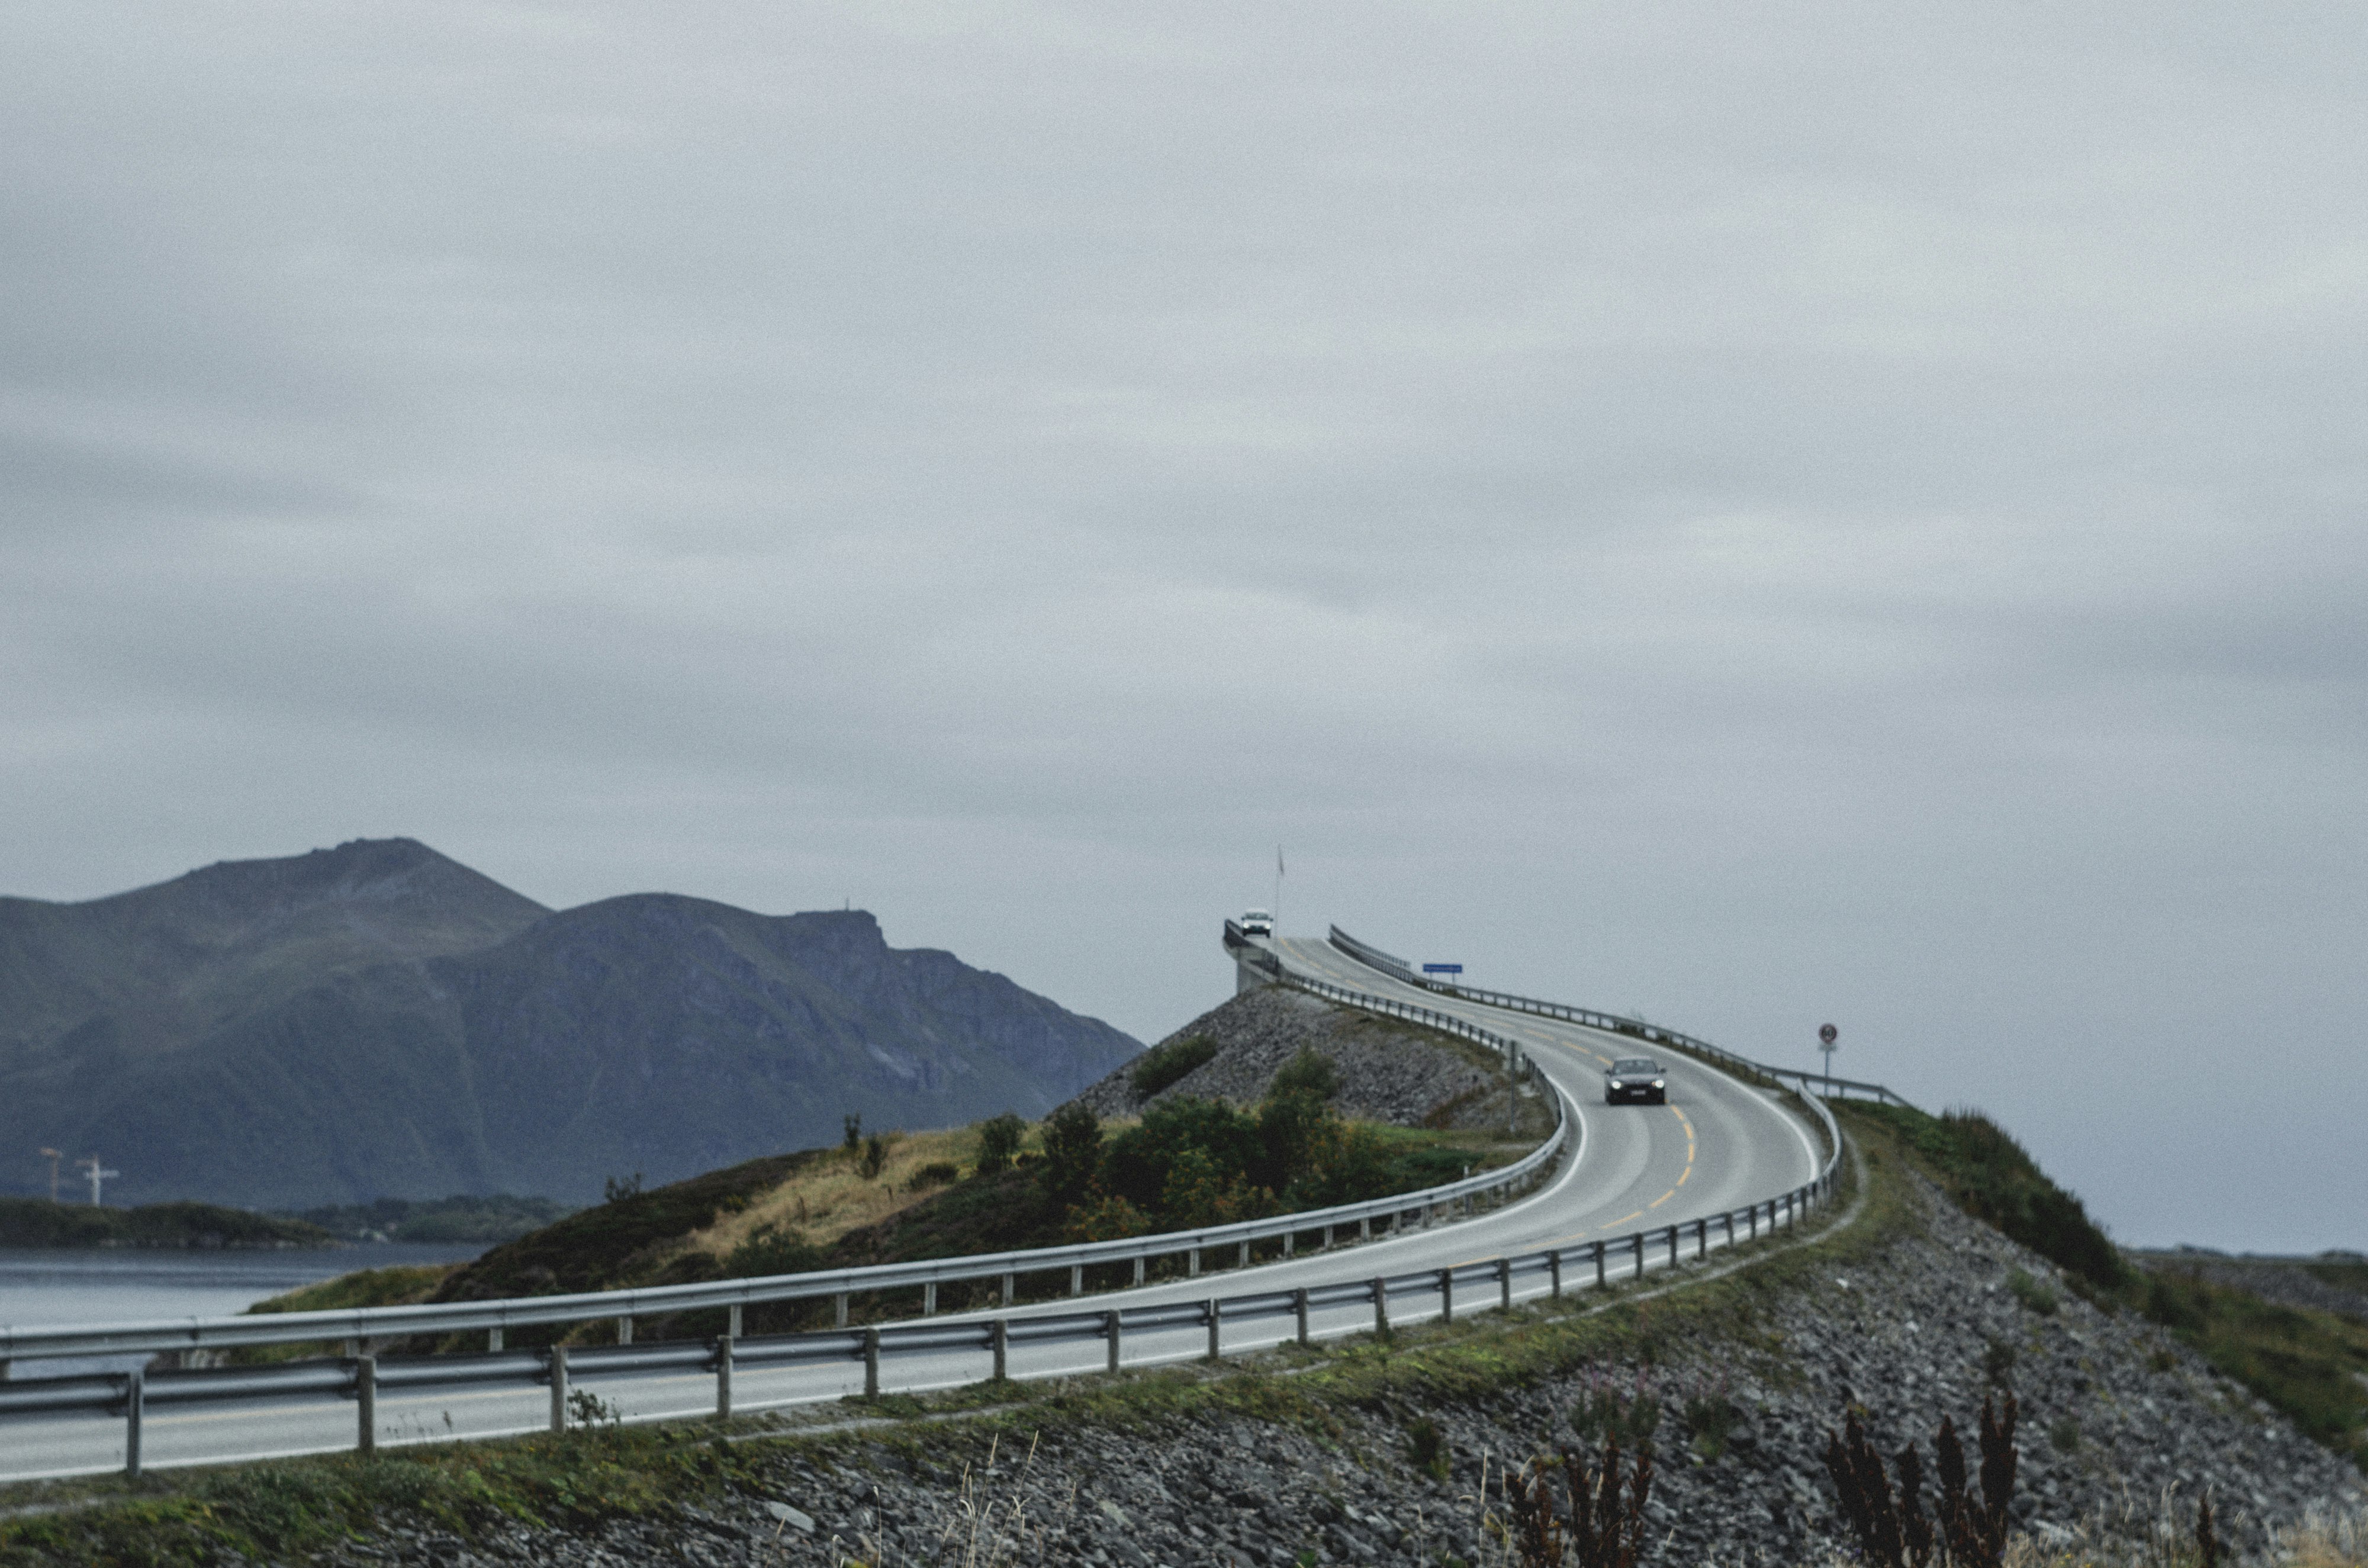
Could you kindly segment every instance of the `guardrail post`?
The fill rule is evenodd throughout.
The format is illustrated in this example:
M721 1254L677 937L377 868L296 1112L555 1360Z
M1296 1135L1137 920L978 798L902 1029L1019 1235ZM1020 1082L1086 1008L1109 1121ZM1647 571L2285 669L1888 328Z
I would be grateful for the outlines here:
M1640 1232L1633 1236L1634 1267L1634 1277L1639 1280L1643 1278L1645 1267L1644 1233Z
M549 1364L550 1398L550 1429L554 1433L565 1432L568 1397L568 1378L567 1347L563 1343L551 1346Z
M1438 1286L1440 1296L1440 1320L1442 1324L1452 1324L1453 1320L1453 1275L1452 1267L1438 1270Z
M1386 1280L1377 1276L1372 1280L1371 1289L1374 1311L1375 1324L1374 1331L1377 1337L1386 1337L1390 1332L1390 1323L1388 1315Z
M1359 1241L1370 1241L1372 1235L1371 1216L1360 1216L1359 1222Z
M1104 1331L1107 1341L1107 1370L1113 1374L1121 1370L1121 1314L1120 1311L1113 1310L1104 1313Z
M1146 1259L1139 1255L1133 1260L1133 1278L1134 1286L1141 1287L1145 1282L1146 1267Z
M1221 1332L1221 1300L1210 1297L1204 1303L1203 1312L1207 1326L1208 1341L1207 1358L1212 1362L1221 1359L1220 1339Z
M1008 1321L997 1317L990 1324L990 1342L992 1353L992 1380L999 1383L1008 1380Z
M1320 1250L1330 1251L1334 1244L1334 1226L1328 1223L1323 1228L1321 1246ZM0 1363L0 1380L5 1380L5 1363Z
M1239 1244L1238 1267L1245 1268L1249 1267L1251 1247L1248 1240L1245 1239Z
M374 1355L366 1355L357 1359L355 1370L358 1408L358 1450L366 1455L374 1453L376 1434L376 1358Z
M1706 1261L1707 1248L1707 1219L1698 1219L1695 1223L1697 1233L1697 1262Z
M1597 1289L1607 1288L1607 1244L1600 1240L1593 1244L1593 1260L1595 1267Z
M871 1402L879 1397L881 1337L879 1328L874 1325L866 1327L863 1332L862 1352L865 1372L865 1399Z
M1188 1278L1197 1278L1201 1268L1201 1252L1198 1246L1189 1249L1188 1256Z
M126 1476L137 1480L142 1475L142 1443L144 1409L144 1368L135 1367L128 1373L126 1391Z
M744 1327L744 1308L742 1303L732 1303L727 1310L727 1335L734 1341L743 1336Z
M1550 1280L1550 1299L1559 1300L1562 1294L1562 1255L1558 1248L1548 1253L1548 1263Z
M1668 1227L1668 1260L1669 1267L1673 1270L1679 1266L1679 1228L1675 1222Z
M0 1358L0 1383L8 1382L12 1378L12 1363L10 1359L6 1358Z
M1508 1256L1498 1260L1497 1269L1500 1298L1500 1311L1509 1312L1512 1307L1511 1261Z
M1308 1289L1302 1287L1293 1291L1293 1303L1297 1343L1304 1347L1310 1343L1310 1304Z
M1294 1256L1295 1233L1286 1231L1282 1236L1282 1257L1287 1260Z
M1731 1210L1722 1216L1725 1245L1731 1250L1735 1244L1735 1235L1733 1224L1733 1215Z
M633 1343L633 1318L628 1314L616 1319L617 1345L629 1346Z
M1070 1296L1075 1297L1083 1294L1083 1265L1073 1265L1070 1271Z
M715 1349L717 1380L716 1395L716 1417L720 1421L731 1418L733 1407L734 1347L736 1335L728 1333L718 1339Z
M1794 1229L1796 1222L1796 1214L1793 1193L1788 1193L1783 1196L1784 1212L1784 1228L1788 1231Z
M840 1328L848 1327L849 1299L848 1292L839 1292L835 1297L835 1326Z
M1748 1230L1747 1240L1756 1240L1759 1233L1758 1221L1759 1216L1759 1204L1755 1201L1747 1210Z
M935 1314L937 1309L937 1281L925 1282L922 1312L924 1316Z

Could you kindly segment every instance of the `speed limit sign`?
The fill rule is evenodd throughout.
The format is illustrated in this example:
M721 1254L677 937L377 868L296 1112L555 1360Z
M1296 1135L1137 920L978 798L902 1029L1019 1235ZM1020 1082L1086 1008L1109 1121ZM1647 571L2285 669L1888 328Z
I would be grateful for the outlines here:
M1818 1029L1818 1038L1824 1046L1832 1047L1838 1040L1838 1028L1831 1023L1826 1023Z

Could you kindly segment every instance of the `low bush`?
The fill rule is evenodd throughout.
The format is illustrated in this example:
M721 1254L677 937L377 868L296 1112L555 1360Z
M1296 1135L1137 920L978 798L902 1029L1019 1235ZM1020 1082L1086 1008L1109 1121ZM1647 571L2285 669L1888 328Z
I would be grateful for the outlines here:
M1202 1036L1191 1036L1156 1047L1139 1059L1128 1074L1131 1091L1138 1102L1150 1099L1212 1059L1219 1050L1215 1042Z
M990 1175L1005 1170L1013 1165L1022 1144L1027 1123L1014 1113L1008 1111L979 1124L978 1150L974 1163L977 1175Z
M2058 1309L2059 1300L2054 1291L2024 1269L2019 1267L2010 1271L2006 1281L2009 1290L2023 1307L2040 1316L2052 1316Z

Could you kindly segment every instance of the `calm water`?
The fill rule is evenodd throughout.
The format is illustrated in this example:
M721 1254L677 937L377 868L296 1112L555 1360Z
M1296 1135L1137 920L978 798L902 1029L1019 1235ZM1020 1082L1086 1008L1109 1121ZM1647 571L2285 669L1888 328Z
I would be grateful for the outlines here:
M390 1244L312 1251L198 1252L123 1249L0 1250L0 1324L25 1327L234 1314L261 1300L352 1270L397 1265L467 1261L485 1250L484 1244ZM23 1378L127 1368L142 1358L18 1362L13 1373Z

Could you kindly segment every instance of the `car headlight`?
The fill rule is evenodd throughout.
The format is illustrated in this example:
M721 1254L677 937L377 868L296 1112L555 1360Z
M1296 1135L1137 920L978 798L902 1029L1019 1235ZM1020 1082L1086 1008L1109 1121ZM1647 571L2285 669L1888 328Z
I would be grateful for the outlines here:
M1609 1087L1614 1091L1619 1091L1625 1087L1623 1083L1616 1079L1610 1082Z
M1652 1086L1657 1089L1665 1087L1665 1081L1660 1079L1656 1079L1652 1082Z

